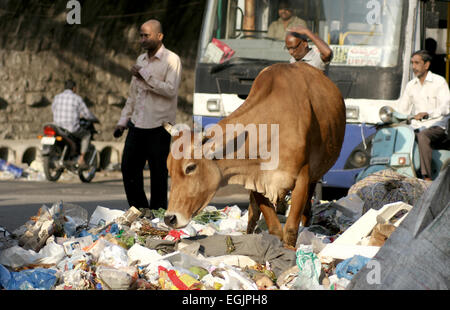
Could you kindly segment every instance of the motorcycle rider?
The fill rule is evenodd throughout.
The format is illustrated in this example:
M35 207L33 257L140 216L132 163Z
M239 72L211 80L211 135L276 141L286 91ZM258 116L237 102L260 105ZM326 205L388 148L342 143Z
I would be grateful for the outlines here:
M80 150L80 156L77 163L80 169L87 169L88 167L84 159L91 140L91 135L90 131L80 126L80 117L94 122L98 122L97 118L90 112L82 98L76 93L77 89L76 83L72 80L67 80L65 83L63 92L55 96L52 104L53 120L54 124L70 132L70 133L81 141ZM73 152L76 150L70 150Z
M411 61L413 72L416 77L407 84L405 91L399 102L399 112L409 115L414 115L414 119L410 125L416 130L416 136L419 148L420 161L422 178L426 180L431 180L432 144L441 142L447 137L446 128L448 124L450 109L450 94L449 87L445 79L440 76L429 71L432 58L426 50L420 50L412 54Z

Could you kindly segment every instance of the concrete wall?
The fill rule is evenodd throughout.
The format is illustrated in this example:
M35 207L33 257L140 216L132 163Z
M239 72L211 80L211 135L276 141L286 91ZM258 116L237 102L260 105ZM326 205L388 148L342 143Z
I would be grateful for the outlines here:
M39 139L31 139L29 140L0 140L0 158L18 166L30 165L35 160L41 161L41 145ZM92 142L97 150L99 158L99 170L109 169L121 163L121 161L124 143L120 142L115 142L94 141Z
M123 142L125 137L115 140L112 134L127 96L131 75L129 69L135 62L137 56L143 52L139 45L139 28L142 23L151 18L159 19L163 25L165 37L163 42L167 47L180 55L183 65L183 73L179 96L179 111L176 122L191 122L194 79L193 70L205 0L193 1L181 0L148 1L106 0L86 1L80 0L82 7L80 25L67 25L66 16L69 11L66 7L68 0L1 0L0 5L0 140L4 140L3 144L25 145L35 138L41 133L43 124L52 120L51 103L55 95L63 90L63 84L66 79L74 79L78 84L79 94L83 97L89 108L100 120L100 124L95 128L100 132L95 139L99 141ZM21 157L23 147L14 147L13 150L2 150L12 157ZM7 140L20 141L15 143Z

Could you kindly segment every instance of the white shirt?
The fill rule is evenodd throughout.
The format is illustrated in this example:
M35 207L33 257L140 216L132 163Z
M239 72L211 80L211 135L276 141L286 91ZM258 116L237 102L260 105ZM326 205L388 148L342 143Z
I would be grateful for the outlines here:
M416 77L408 83L402 96L398 104L398 109L400 113L411 115L416 115L422 112L427 112L429 116L428 120L419 121L413 120L411 126L415 129L420 129L420 130L434 126L438 126L445 129L447 125L447 121L449 117L450 109L450 93L448 85L445 79L429 70L422 86L419 79Z
M160 127L165 122L175 123L177 109L178 91L181 79L181 74L182 66L179 56L162 46L153 57L149 58L147 53L140 55L137 60L137 65L143 67L139 72L146 82L142 81L133 76L130 87L128 99L122 111L118 125L126 126L130 119L137 128L148 129Z
M314 45L310 50L301 60L302 61L306 63L323 71L327 70L330 63L330 62L325 63L322 59L319 51ZM290 63L294 63L296 62L295 58L291 57L290 62Z

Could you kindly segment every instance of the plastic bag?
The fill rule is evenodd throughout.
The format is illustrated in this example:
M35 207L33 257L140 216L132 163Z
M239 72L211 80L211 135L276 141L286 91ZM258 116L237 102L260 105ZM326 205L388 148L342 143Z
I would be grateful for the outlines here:
M128 262L130 263L138 261L137 265L140 266L147 265L162 258L164 256L162 256L155 250L151 250L138 244L135 244L129 249L127 253L128 257Z
M298 249L296 254L297 258L296 262L299 269L299 275L294 285L295 289L311 290L324 289L319 283L319 279L321 272L321 263L319 259L316 255L312 250L312 246L307 246L301 245Z
M130 285L132 284L133 280L132 276L125 271L113 268L103 266L99 266L96 271L96 273L100 280L107 285L110 289L117 290L125 290L129 289Z
M42 257L43 256L32 250L26 250L18 246L14 246L14 247L4 250L0 254L0 264L13 268L17 268L29 265Z
M47 241L47 245L41 249L42 250L38 253L43 257L34 262L34 264L43 264L48 265L57 264L64 258L66 254L64 250L64 247L54 242L53 238Z
M69 237L69 238L75 235L77 226L76 222L70 216L66 216L67 221L64 224L64 231L67 237Z
M25 270L18 272L10 272L2 265L0 265L0 285L4 288L8 290L31 290L35 289L44 290L50 290L55 284L57 280L56 271L51 269L45 269L41 268L29 270Z
M355 274L357 274L371 259L363 256L357 255L356 255L351 258L345 260L336 266L336 275L340 278L345 278L349 280L351 280Z
M65 216L70 218L75 222L76 228L87 225L88 221L88 211L80 206L74 204L70 204L64 203L63 206L63 211Z
M100 254L98 260L98 264L101 265L110 266L116 268L124 267L128 266L128 258L127 251L123 248L117 245L109 243L109 244L105 246L103 250Z

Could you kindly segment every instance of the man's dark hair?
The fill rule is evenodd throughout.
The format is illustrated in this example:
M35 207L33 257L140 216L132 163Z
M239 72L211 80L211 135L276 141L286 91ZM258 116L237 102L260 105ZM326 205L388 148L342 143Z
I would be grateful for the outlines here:
M72 90L75 86L76 88L76 82L75 82L72 80L67 80L64 85L65 89L69 89Z
M278 8L281 9L285 9L292 10L292 6L289 0L281 0L279 3L279 4Z
M426 50L432 55L436 53L437 47L437 41L432 38L427 38L425 41L425 50Z
M430 62L431 64L432 58L432 57L428 51L426 50L420 50L415 52L414 52L411 57L416 56L414 55L419 55L425 63Z

